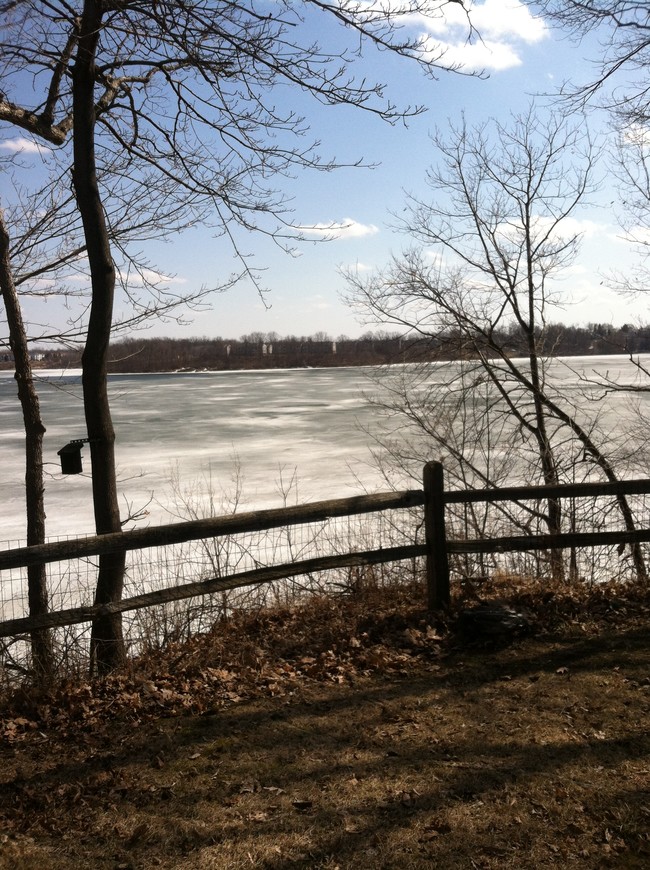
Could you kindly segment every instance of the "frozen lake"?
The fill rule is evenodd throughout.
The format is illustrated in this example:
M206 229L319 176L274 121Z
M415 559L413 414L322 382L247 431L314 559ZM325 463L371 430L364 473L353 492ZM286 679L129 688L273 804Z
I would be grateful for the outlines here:
M173 477L192 502L199 490L206 494L210 477L216 501L215 513L224 513L240 486L239 510L283 505L283 490L296 475L287 497L293 503L387 489L372 461L366 427L372 428L375 412L364 397L364 391L375 391L364 368L338 368L207 373L182 373L110 376L110 384L123 515L146 508L148 515L139 524L174 521L166 509L174 508ZM39 374L42 414L47 430L45 438L47 535L75 535L93 532L88 446L83 451L84 475L62 476L57 451L71 439L86 437L78 372ZM0 439L3 460L0 472L0 541L24 539L24 435L12 372L0 372ZM556 361L551 369L564 395L586 404L578 372L595 369L630 382L634 370L624 357L587 357L570 360L571 369ZM623 395L614 395L598 403L616 428L630 401ZM638 397L640 402L650 402L649 394Z
M210 477L218 508L223 496L227 503L241 486L239 510L283 505L282 491L296 477L288 495L290 503L358 494L363 486L375 490L380 478L371 463L367 437L359 425L368 423L372 412L362 393L369 385L363 368L341 368L209 373L182 373L110 376L110 390L115 431L122 514L148 505L146 523L173 522L164 507L173 505L172 478L177 477L183 490L206 489ZM72 439L85 437L79 373L38 373L42 415L47 430L45 439L47 535L73 535L93 532L89 447L83 449L84 475L62 476L57 451ZM24 435L12 372L0 372L0 440L3 460L0 475L0 539L6 541L24 538Z

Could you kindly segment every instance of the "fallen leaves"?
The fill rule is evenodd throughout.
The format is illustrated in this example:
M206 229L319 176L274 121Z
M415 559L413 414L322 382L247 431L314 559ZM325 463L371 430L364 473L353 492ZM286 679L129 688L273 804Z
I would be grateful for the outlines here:
M0 721L0 733L4 739L11 743L20 739L25 735L37 730L39 726L36 722L23 717L17 716L18 717Z
M48 732L56 732L59 739L81 733L98 737L107 724L121 718L135 727L160 717L207 714L254 697L289 697L300 691L301 684L314 682L350 685L376 671L406 673L414 659L439 655L444 638L411 602L405 614L396 619L393 609L395 602L379 595L372 606L370 600L355 613L348 600L332 599L316 600L305 608L272 612L266 617L237 615L213 632L193 638L185 645L170 645L166 653L134 661L128 670L94 681L67 681L40 698L21 699L22 711L8 709L0 722L0 739L14 743L30 739L47 739ZM324 646L322 635L324 631L337 641Z

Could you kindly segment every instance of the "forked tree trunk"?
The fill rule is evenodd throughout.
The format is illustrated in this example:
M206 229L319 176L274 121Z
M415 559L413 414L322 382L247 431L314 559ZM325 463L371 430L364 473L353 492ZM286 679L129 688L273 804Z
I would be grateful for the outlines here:
M108 231L98 185L95 158L95 109L94 105L95 57L101 29L103 5L101 0L85 0L81 19L76 61L73 70L74 158L73 179L76 198L82 219L90 269L92 294L86 345L82 357L84 409L91 454L93 504L96 530L99 535L121 530L114 455L114 433L108 400L106 363L112 322L115 276ZM93 623L91 637L91 668L103 674L123 664L125 653L121 614L97 618ZM121 600L125 569L125 553L100 556L95 604Z
M27 545L45 543L45 520L42 446L45 429L41 419L39 398L34 385L26 332L11 268L9 235L0 211L0 282L9 332L9 340L15 363L15 376L23 417L25 433L25 458L26 462L25 485L27 536ZM41 683L50 680L54 671L51 635L48 629L34 630L31 635L32 661L35 679ZM28 567L28 593L29 615L34 617L47 613L49 605L45 564Z

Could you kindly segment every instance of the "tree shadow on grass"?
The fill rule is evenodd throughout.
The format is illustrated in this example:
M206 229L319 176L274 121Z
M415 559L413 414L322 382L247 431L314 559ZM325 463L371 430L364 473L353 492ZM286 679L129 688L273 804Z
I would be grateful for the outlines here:
M175 718L106 733L111 743L27 768L1 791L0 810L5 820L26 831L36 826L46 849L48 818L53 844L57 831L66 830L69 866L75 866L80 847L69 840L86 836L82 851L98 866L239 867L465 867L578 866L582 867L639 866L648 859L650 737L644 729L650 710L650 695L643 681L648 672L648 630L637 629L591 637L538 638L501 650L460 649L438 663L397 674L376 675L344 687L306 683L289 696L255 700L223 708L207 716Z

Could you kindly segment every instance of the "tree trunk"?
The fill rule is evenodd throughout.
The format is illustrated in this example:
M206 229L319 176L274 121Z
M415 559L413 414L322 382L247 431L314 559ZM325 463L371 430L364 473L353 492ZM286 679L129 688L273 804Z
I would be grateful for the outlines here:
M499 376L499 372L491 367L488 359L475 344L475 348L485 370L503 399L513 418L530 433L535 440L545 485L554 485L560 483L553 447L547 431L545 412L545 396L539 370L539 360L535 343L526 335L528 343L528 358L531 370L530 378L524 377L521 369L511 363L507 355L498 343L492 342L490 346L508 366L515 382L525 388L527 394L532 398L534 410L534 420L528 420L513 400ZM554 535L562 533L562 511L559 499L548 499L545 521L550 534ZM551 549L549 560L553 579L562 583L565 578L563 550ZM521 326L525 333L530 332Z
M555 420L559 420L571 430L583 446L585 454L591 457L604 474L607 480L611 482L617 482L619 478L606 455L601 451L592 439L587 430L582 427L576 419L565 411L542 390L537 391L537 397ZM639 543L631 543L630 548L634 567L638 582L647 585L649 581L643 550ZM616 497L620 512L625 525L626 531L633 532L637 528L632 511L625 495L621 494ZM509 367L511 371L519 381L529 392L534 393L535 389L531 381L523 376L520 370L516 369L506 355L499 351L502 359Z
M25 487L27 530L27 546L45 543L45 521L42 447L45 428L41 419L39 398L34 385L26 333L12 271L9 250L9 236L0 211L0 282L9 331L9 340L15 363L15 376L23 417L26 440L25 453L26 466ZM53 675L54 670L51 634L47 629L33 631L31 637L34 677L39 682L48 681ZM28 600L30 617L38 616L48 612L48 597L46 567L42 564L28 567Z
M539 370L539 360L534 335L529 335L529 360L531 368L531 382L533 386L533 397L536 420L536 436L544 481L545 485L554 485L560 483L553 448L547 432L546 419L544 408L541 398L543 394ZM547 523L550 534L554 535L562 533L562 511L560 499L547 499ZM558 582L564 582L565 576L564 556L561 549L551 549L550 554L550 563L553 579Z
M528 180L527 198L525 204L525 217L527 280L527 317L525 328L536 425L536 435L545 485L552 485L560 483L553 447L547 431L546 418L546 410L542 400L544 392L540 367L540 355L536 334L536 307L538 300L538 294L534 276L531 231L533 227L531 181L534 174L531 166L531 174ZM549 533L553 535L562 533L562 508L559 499L548 499L547 504ZM550 553L550 564L554 581L564 582L565 577L564 558L561 550L553 549Z
M102 0L85 0L81 22L76 61L73 71L73 133L74 155L73 180L76 197L83 223L91 277L92 295L86 343L82 358L84 409L91 454L93 505L97 534L105 534L121 530L114 455L114 434L108 397L106 363L112 322L115 276L108 231L98 185L95 160L95 110L94 106L95 58L102 22ZM123 664L125 653L121 614L97 618L93 623L91 637L91 668L103 674ZM100 556L95 604L121 600L125 569L125 553Z
M551 410L555 417L565 423L574 433L584 447L585 452L603 472L608 481L617 482L619 478L606 456L592 440L587 431L582 428L576 420L565 412L548 397L544 395L543 400L546 406ZM630 543L630 550L638 583L648 586L649 579L643 549L639 543ZM625 495L617 495L617 502L627 531L632 532L636 530L636 523L627 499Z

